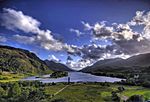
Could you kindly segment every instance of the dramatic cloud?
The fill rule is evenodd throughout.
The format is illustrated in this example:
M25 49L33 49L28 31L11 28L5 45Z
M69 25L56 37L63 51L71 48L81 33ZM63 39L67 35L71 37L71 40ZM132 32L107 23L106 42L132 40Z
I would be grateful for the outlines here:
M91 59L97 59L101 57L104 52L105 54L105 48L102 47L95 44L91 45L86 45L82 46L80 51L82 52L82 58L86 59L90 58Z
M119 57L122 58L127 58L133 55L150 52L150 12L137 11L135 17L126 23L122 24L112 23L114 24L108 24L104 21L100 22L96 22L95 24L90 24L84 21L80 22L84 25L84 32L80 32L79 30L75 29L70 29L70 32L75 33L76 33L78 37L81 35L86 33L91 34L91 38L92 42L89 44L80 46L70 45L66 44L55 38L54 39L53 33L49 30L44 30L40 29L40 27L41 23L35 19L31 17L26 15L22 12L20 11L16 11L12 9L4 9L4 11L2 14L1 18L2 20L1 25L9 29L17 32L17 35L13 35L13 39L14 39L19 42L25 44L33 44L37 46L39 46L47 50L62 51L66 51L68 56L66 64L71 67L74 68L82 68L91 65L95 62L99 60L101 60ZM18 34L19 31L22 31L26 33L29 33L27 37L27 35L22 35ZM60 60L53 55L51 56L52 60L58 61ZM71 56L78 56L79 58L78 60L74 61L74 57ZM4 38L0 36L0 41L6 41L5 38Z
M132 21L128 23L132 26L136 26L140 25L144 26L142 34L143 37L150 40L150 12L144 13L146 12L141 11L137 11L136 14L136 16L132 19L134 20L130 20Z
M73 51L73 49L68 45L54 38L51 31L49 30L42 30L39 28L40 24L40 22L33 18L29 16L22 14L24 13L20 11L16 11L12 9L7 9L5 8L1 18L2 20L1 25L6 27L6 28L14 31L19 30L24 31L26 33L34 33L30 36L14 35L14 38L21 43L28 44L34 44L39 46L39 45L43 48L47 50L62 51L74 52Z
M129 40L133 39L134 34L136 37L138 34L137 32L133 32L129 25L127 24L117 24L115 23L111 26L106 26L106 25L104 21L103 22L94 24L95 25L90 25L87 23L85 24L84 22L85 29L89 31L90 31L94 32L92 33L94 37L94 38L99 39L104 39L119 40ZM88 28L87 29L86 24L88 24ZM139 36L140 38L140 35Z
M102 59L100 60L107 59L108 59L112 57L115 58L113 57L118 56L124 54L125 56L125 53L120 50L118 50L119 46L115 45L102 45L104 46L96 44L92 44L90 45L83 45L83 46L79 48L81 55L79 55L83 58L81 59L89 59L98 60Z
M121 40L126 39L124 40L129 40L133 39L133 36L136 35L137 35L137 33L132 31L132 30L129 25L125 24L119 24L115 26L115 30L116 31L112 32L112 36L113 36L115 40Z
M80 47L75 47L76 52L80 53L80 55L81 59L75 62L76 61L70 61L68 64L73 67L82 67L87 65L91 65L93 63L98 60L102 60L107 59L114 58L118 57L126 59L133 55L144 53L149 53L150 51L150 12L145 13L143 12L138 11L131 21L124 24L120 24L114 23L111 25L107 26L105 22L96 23L93 25L88 24L90 23L82 22L85 28L85 29L83 30L92 32L93 39L104 43L106 44L102 46L100 42L100 44L94 44L93 40L92 42L93 44L88 45L84 45ZM138 29L138 25L139 26L144 28L140 31L142 32L136 32L135 29ZM103 42L106 41L108 42Z
M113 27L106 27L104 23L96 23L93 27L93 33L95 37L105 38L106 37L110 37L113 31Z
M21 30L27 33L31 32L36 33L39 31L40 22L33 18L29 16L22 14L24 13L20 11L16 11L12 9L7 8L9 9L4 8L3 10L4 12L2 14L1 18L3 22L2 21L1 25L6 27L7 29L14 30Z
M82 60L84 59L80 59L76 61L70 61L66 63L66 65L76 70L81 70L81 69L86 67L92 65L95 61L91 59L86 59Z
M108 46L108 45L104 48L94 47L93 46L91 51L91 46L89 47L83 47L85 48L81 49L85 51L81 51L86 55L83 56L88 56L92 58L97 58L95 57L101 58L102 55L108 53L114 56L114 55L118 56L119 55L125 54L126 55L133 55L138 53L142 53L149 52L150 50L150 12L145 13L143 12L138 11L137 10L136 15L131 21L124 24L120 24L114 23L112 25L108 26L104 23L106 22L97 23L93 25L91 25L88 23L82 22L86 30L94 32L92 34L94 38L99 40L100 41L104 40L104 39L112 43L110 44L113 44ZM142 29L141 33L135 31L132 29L137 29L137 27L142 25L143 27L143 31ZM108 48L109 46L109 50ZM111 47L111 51L110 49Z

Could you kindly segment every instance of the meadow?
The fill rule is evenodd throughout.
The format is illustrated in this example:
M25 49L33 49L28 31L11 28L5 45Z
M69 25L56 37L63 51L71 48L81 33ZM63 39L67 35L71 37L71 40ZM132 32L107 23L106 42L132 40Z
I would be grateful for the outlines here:
M144 96L145 101L150 99L150 89L139 86L131 86L115 84L104 85L97 83L88 83L84 84L79 83L81 84L76 84L70 85L64 90L52 98L51 99L51 100L62 99L66 100L66 102L112 102L112 93L113 91L117 91L120 86L125 88L126 89L122 92L118 93L118 96L121 98L121 102L122 102L127 99L133 95L140 95ZM63 85L56 85L54 86L45 88L45 92L48 94L53 94L59 90L60 90L61 87L63 87ZM54 91L51 91L52 90Z

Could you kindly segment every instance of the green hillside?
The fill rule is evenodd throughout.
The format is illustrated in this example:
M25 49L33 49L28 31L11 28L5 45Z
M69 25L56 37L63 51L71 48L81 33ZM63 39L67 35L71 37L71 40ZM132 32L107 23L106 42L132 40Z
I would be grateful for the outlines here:
M27 50L25 50L17 48L6 46L4 46L0 45L0 71L3 72L21 73L43 73L52 71L50 70L49 70L44 61L40 60L35 54Z

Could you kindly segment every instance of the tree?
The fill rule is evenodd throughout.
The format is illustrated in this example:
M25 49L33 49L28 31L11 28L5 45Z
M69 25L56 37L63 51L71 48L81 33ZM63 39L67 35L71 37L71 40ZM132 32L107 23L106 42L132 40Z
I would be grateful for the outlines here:
M11 97L16 97L21 95L21 88L20 88L18 83L14 83L16 84L13 84L10 88L8 92L8 96Z
M6 95L6 94L5 90L1 87L0 88L0 98Z
M120 102L121 99L120 98L117 93L113 91L112 94L112 101L115 102Z
M123 92L125 89L123 86L122 87L118 87L118 92Z
M29 90L27 89L23 91L21 95L18 99L18 102L27 102L29 94Z
M44 92L43 92L39 90L34 90L29 93L28 101L31 102L40 102L45 99L46 99L45 96Z

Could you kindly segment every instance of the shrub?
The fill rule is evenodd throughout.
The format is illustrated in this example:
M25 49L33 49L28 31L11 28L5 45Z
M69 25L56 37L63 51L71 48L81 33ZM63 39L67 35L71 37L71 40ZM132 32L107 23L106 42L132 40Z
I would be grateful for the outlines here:
M16 97L21 95L21 88L20 88L18 83L14 83L16 84L13 84L10 88L8 92L8 96L11 97Z
M130 97L127 101L128 102L144 102L144 100L143 96L138 95L134 95Z

